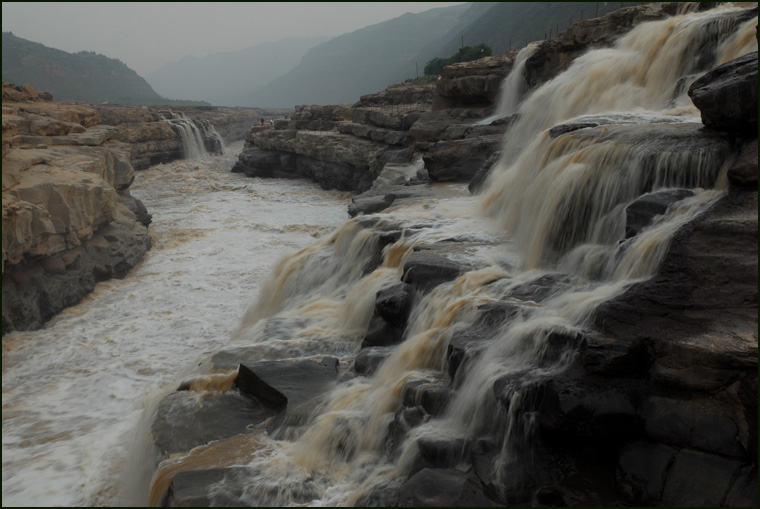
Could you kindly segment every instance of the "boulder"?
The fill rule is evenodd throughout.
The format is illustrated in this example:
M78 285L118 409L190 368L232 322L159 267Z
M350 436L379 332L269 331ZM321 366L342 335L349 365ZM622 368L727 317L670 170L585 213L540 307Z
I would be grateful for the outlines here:
M442 283L450 281L456 278L462 273L463 269L462 265L436 253L424 252L413 252L407 259L404 266L403 281L409 284L416 289L424 293L428 291Z
M471 478L466 474L457 470L426 468L421 470L407 480L401 487L398 497L397 507L492 507L500 504L495 503L487 497L479 483Z
M752 138L757 137L758 107L758 52L753 52L717 67L696 80L688 90L688 95L701 112L702 120L705 125L714 129Z
M437 181L460 181L469 182L491 156L501 148L502 140L502 135L492 135L488 136L477 136L460 140L448 141L440 141L436 143L424 154L423 159L430 178Z
M626 207L626 220L625 237L630 238L636 235L645 227L650 224L655 217L659 215L665 214L669 206L683 199L694 195L693 191L686 189L674 189L672 190L664 190L651 193L642 196Z

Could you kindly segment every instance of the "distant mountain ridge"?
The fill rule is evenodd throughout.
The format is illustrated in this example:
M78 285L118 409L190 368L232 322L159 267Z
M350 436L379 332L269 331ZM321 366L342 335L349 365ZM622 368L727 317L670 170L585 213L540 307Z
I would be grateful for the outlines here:
M119 60L89 51L70 53L18 37L11 32L2 32L2 81L20 85L29 84L38 90L52 93L55 100L61 102L80 102L94 104L110 103L117 104L209 104L205 102L169 100L157 94L145 80Z
M447 57L455 53L463 44L469 46L485 43L497 54L525 46L526 41L540 40L551 31L555 34L557 29L564 30L574 21L604 15L621 7L620 2L475 2L430 10L415 14L411 13L334 38L309 50L297 66L268 84L252 92L250 102L245 105L275 107L291 107L298 104L354 103L362 95L377 92L392 84L421 75L426 62L436 57ZM642 2L623 2L623 6Z
M162 95L207 101L217 106L249 106L251 91L266 84L278 76L287 72L297 65L309 49L329 39L328 37L312 37L310 38L289 38L277 41L258 44L238 51L216 53L205 57L187 56L176 62L169 63L148 75L146 79L155 90Z
M296 67L251 94L251 105L266 104L279 107L291 107L297 104L353 103L362 95L379 91L394 83L415 76L418 68L421 76L425 61L418 61L418 55L423 48L447 35L461 23L460 18L473 4L461 4L450 7L433 9L419 13L410 13L336 37L309 50Z

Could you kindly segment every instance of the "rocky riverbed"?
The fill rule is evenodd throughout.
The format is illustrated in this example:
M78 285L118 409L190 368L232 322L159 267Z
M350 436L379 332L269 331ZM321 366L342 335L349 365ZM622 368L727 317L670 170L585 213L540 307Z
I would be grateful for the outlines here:
M212 352L202 363L205 372L162 401L152 427L160 461L150 500L172 504L325 504L422 506L545 505L757 505L757 11L723 7L700 15L678 12L680 5L635 6L575 26L539 46L522 61L525 85L518 112L485 122L496 110L498 83L517 66L519 52L446 68L430 102L412 91L362 97L356 105L304 106L272 129L252 129L234 171L257 177L311 178L324 187L357 191L348 210L354 219L330 239L282 263L233 338L249 346ZM442 194L441 182L468 183L479 198ZM202 422L200 428L172 433L179 422ZM646 74L643 84L630 81L637 71ZM476 209L496 223L481 223Z

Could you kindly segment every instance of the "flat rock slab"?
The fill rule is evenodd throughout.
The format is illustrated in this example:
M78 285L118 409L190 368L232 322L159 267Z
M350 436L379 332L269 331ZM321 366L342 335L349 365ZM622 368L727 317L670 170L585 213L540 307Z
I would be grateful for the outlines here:
M237 499L225 493L220 492L212 494L213 486L238 473L245 473L247 469L236 467L234 468L226 468L181 472L177 473L170 488L167 502L169 507L193 507L234 506L239 504Z
M241 364L236 385L241 391L266 405L279 413L267 428L271 435L285 433L288 428L297 428L305 424L313 411L337 382L338 376L337 370L338 360L334 358L326 358L320 361L304 360L265 361L252 364L249 367Z
M224 392L207 392L177 391L164 398L160 403L152 429L155 444L164 455L186 452L198 446L246 432L249 425L258 425L275 415L275 411L236 390Z

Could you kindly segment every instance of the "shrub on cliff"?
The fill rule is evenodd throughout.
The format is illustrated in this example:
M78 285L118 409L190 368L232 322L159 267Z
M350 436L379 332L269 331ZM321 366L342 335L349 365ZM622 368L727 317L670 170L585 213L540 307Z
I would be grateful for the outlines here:
M447 58L434 58L428 62L424 68L424 75L440 75L444 67L455 63L475 60L492 54L492 49L484 43L474 46L466 46L459 49L457 53Z

